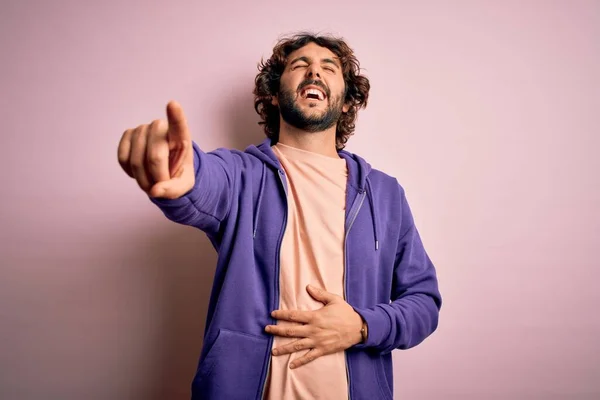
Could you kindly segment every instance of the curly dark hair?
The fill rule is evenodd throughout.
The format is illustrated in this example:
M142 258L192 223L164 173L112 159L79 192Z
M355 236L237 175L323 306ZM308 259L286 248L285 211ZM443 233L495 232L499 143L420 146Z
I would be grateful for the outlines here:
M296 50L301 48L310 43L314 43L328 49L338 57L341 63L345 85L345 91L344 104L349 104L349 110L341 115L337 122L336 131L336 146L338 150L343 149L348 139L354 132L358 109L366 107L370 88L370 84L368 78L360 74L360 64L353 51L342 38L323 36L304 32L280 39L274 47L272 56L266 61L262 60L258 65L259 72L255 79L254 98L254 108L261 118L259 125L264 125L265 134L275 143L279 140L280 116L279 108L272 104L272 99L279 93L281 76L284 71L288 56Z

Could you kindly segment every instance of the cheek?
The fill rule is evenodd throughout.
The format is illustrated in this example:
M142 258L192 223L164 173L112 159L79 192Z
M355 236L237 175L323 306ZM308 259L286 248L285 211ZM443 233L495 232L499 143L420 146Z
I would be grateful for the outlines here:
M337 80L337 79L331 84L330 89L332 93L336 93L336 96L343 99L345 96L345 83L343 79Z
M281 78L280 81L280 85L288 90L295 90L302 80L301 77L295 76L298 74L290 73L284 73Z
M339 88L335 93L337 94L331 96L334 98L337 101L344 103L345 99L345 92L343 88Z

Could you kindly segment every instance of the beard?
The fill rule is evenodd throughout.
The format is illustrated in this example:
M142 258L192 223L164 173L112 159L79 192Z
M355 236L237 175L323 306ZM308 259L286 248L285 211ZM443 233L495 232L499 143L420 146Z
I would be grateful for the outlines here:
M290 125L298 129L309 132L319 132L330 128L336 124L342 113L343 105L342 96L331 98L329 90L326 91L328 104L326 109L319 114L314 113L308 114L301 109L296 101L296 93L288 89L282 89L279 98L279 109L283 120ZM300 88L312 83L301 84ZM311 108L315 106L310 105Z

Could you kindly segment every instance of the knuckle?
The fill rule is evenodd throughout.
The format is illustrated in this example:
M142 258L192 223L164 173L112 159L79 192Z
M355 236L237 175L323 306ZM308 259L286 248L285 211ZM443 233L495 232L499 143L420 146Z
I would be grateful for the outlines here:
M306 357L308 361L313 361L315 359L314 352L309 352L311 353L308 353Z
M153 131L158 131L162 129L166 128L166 121L162 119L154 119L150 124L150 129Z
M295 331L291 328L287 328L289 329L286 329L286 335L289 336L293 336L294 332Z
M138 185L143 191L147 192L150 188L151 186L148 184L144 182L140 182L138 179Z
M137 127L134 133L135 136L137 141L145 141L147 137L148 133L148 125L141 125Z
M303 349L303 347L301 343L297 343L293 345L294 349L294 350L298 351Z
M147 161L150 165L154 166L158 166L165 162L166 161L166 157L165 157L161 154L158 152L154 151L150 151L147 157Z
M121 152L119 152L118 157L118 161L122 167L124 167L128 165L129 157L128 153L127 155Z
M140 173L144 171L145 170L143 160L139 159L132 159L130 162L130 168L137 173Z
M293 321L295 321L297 317L297 316L296 312L293 311L289 313L289 319Z
M134 147L142 142L145 137L145 130L140 126L133 131L131 135L131 142Z

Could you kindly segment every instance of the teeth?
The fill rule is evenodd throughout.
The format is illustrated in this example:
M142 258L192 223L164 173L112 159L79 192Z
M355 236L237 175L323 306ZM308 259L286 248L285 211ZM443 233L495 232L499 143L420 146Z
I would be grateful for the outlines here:
M318 96L319 100L324 100L325 96L323 92L317 89L310 88L303 91L302 96L304 98L306 98L309 94L313 94Z

